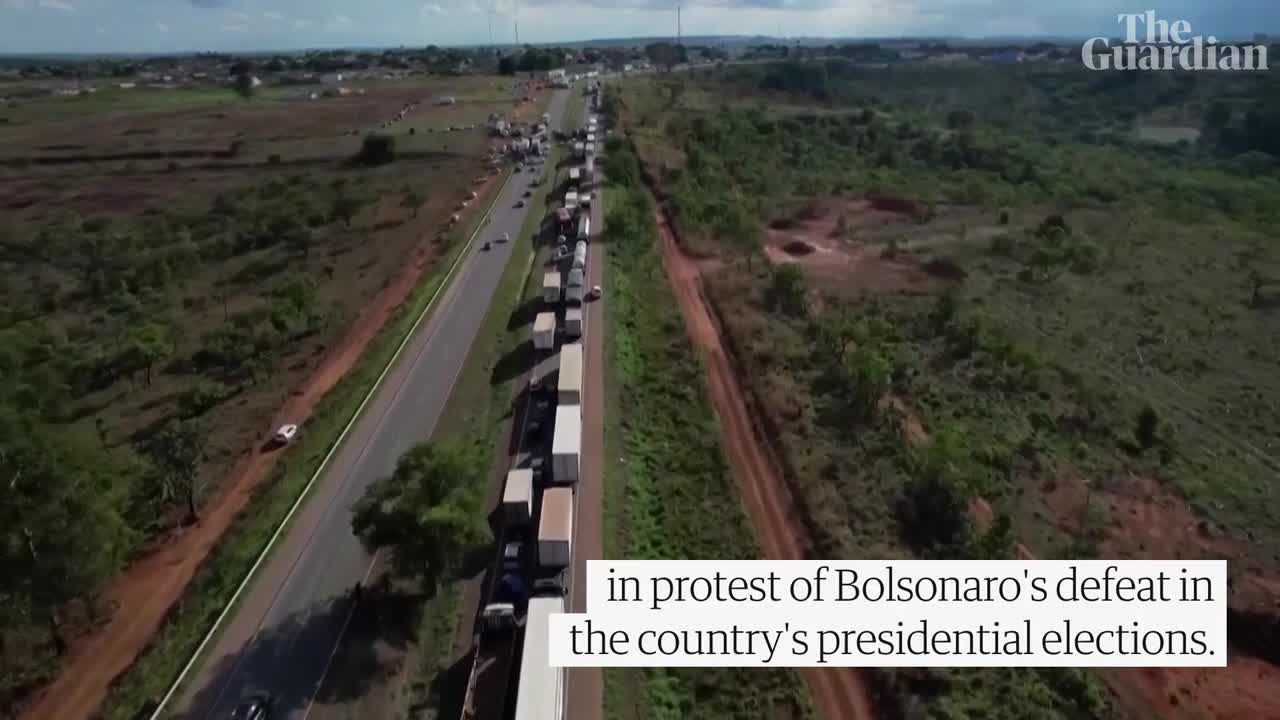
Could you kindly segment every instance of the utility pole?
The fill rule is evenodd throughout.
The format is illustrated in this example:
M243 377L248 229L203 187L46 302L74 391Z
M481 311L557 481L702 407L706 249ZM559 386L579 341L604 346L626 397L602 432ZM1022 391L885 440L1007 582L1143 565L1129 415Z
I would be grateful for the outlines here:
M677 7L677 47L679 47L682 41L682 24L681 15L682 7L678 2Z
M514 25L515 43L518 49L519 45L520 46L518 26L518 20L514 21Z

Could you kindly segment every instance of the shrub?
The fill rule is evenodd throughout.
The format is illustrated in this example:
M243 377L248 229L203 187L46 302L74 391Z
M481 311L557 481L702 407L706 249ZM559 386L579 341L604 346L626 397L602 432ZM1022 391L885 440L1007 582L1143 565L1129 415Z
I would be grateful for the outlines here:
M1160 419L1157 411L1152 406L1147 405L1138 413L1135 430L1135 439L1142 449L1149 449L1157 443Z
M184 418L191 418L202 414L216 405L231 395L231 389L222 383L214 381L201 380L194 386L186 390L179 396L178 405L180 415Z
M268 164L273 166L277 166L282 163L282 159L281 155L277 154L271 154L268 158Z
M360 150L357 155L357 160L361 163L368 165L379 165L389 163L395 160L395 140L393 136L380 133L373 133L365 136Z

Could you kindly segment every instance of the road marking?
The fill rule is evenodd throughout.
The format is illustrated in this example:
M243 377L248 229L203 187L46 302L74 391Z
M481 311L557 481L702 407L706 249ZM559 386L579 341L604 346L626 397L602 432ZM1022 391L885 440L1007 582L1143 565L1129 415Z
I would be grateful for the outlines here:
M474 240L484 228L494 208L509 184L513 175L509 174L496 196L438 287L350 419L269 540L220 614L191 657L150 716L150 720L158 720L168 704L224 621L302 503L333 456L341 446L347 435L372 397L376 394L385 378L425 318L429 315L441 293L449 287L455 271L468 256Z

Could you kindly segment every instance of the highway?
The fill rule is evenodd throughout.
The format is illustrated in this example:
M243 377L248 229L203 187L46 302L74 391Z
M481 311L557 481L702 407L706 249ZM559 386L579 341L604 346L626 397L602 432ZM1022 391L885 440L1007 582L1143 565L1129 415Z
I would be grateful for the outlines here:
M498 198L488 225L483 228L437 301L430 319L418 329L314 487L311 494L208 649L177 702L174 716L198 720L226 718L246 694L268 691L275 697L273 720L305 717L339 642L351 610L350 590L368 575L373 562L350 529L351 507L373 480L391 474L399 457L413 445L430 438L476 337L529 211L515 206L536 173L516 173ZM551 128L559 127L571 91L555 91L550 103ZM510 233L513 243L495 242L502 233ZM491 250L481 250L485 241L491 241Z

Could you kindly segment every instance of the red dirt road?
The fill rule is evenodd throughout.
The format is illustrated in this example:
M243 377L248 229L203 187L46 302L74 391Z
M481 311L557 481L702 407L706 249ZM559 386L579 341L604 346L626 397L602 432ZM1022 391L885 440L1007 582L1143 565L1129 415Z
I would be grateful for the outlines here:
M22 720L83 720L94 716L115 679L142 654L172 608L181 600L186 587L227 528L252 498L259 484L268 477L280 453L264 453L253 447L235 465L221 495L207 504L199 523L156 545L157 550L131 566L102 592L103 605L116 609L112 618L73 646L58 678L34 697L21 713ZM305 421L318 402L354 365L394 311L407 299L434 255L427 219L423 216L423 240L395 279L368 305L303 386L298 389L275 417L275 423ZM485 197L494 181L477 191Z
M725 452L739 485L765 555L777 559L805 559L808 550L802 541L806 534L784 484L758 438L734 369L723 347L719 331L701 293L698 267L681 252L661 212L655 214L661 237L664 263L684 318L689 336L706 360L711 401L721 422ZM874 717L869 694L858 670L853 668L806 669L802 671L820 714L828 720L868 720Z

